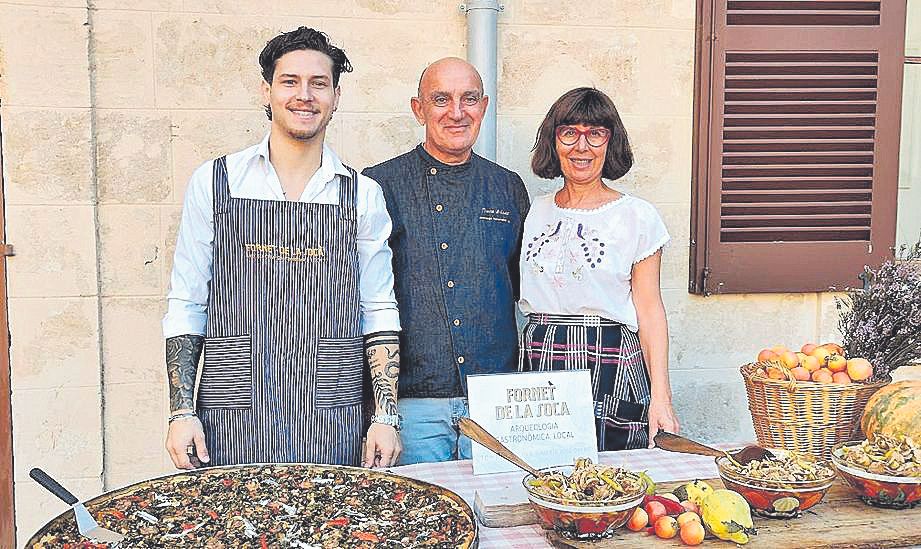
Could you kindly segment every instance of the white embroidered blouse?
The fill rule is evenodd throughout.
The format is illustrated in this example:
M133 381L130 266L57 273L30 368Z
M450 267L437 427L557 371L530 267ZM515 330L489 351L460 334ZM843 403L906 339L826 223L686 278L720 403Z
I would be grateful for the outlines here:
M540 313L578 315L595 315L624 324L633 331L637 330L637 313L632 299L631 280L632 268L634 264L652 255L666 244L670 238L664 223L654 206L647 201L626 194L598 208L589 210L557 207L552 193L535 198L525 221L520 263L521 291L519 306L523 314Z

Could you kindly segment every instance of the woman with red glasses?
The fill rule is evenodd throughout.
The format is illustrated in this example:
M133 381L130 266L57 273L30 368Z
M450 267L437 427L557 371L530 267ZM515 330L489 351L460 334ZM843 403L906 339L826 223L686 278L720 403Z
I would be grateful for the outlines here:
M539 128L532 156L532 171L543 179L563 178L563 188L534 200L525 223L520 263L521 283L520 310L529 317L521 338L520 371L590 369L599 451L649 447L657 430L676 432L680 429L672 407L668 368L668 327L659 284L662 248L670 238L661 217L650 203L612 188L603 180L616 181L631 169L633 158L626 132L612 100L595 88L577 88L566 93L553 104Z

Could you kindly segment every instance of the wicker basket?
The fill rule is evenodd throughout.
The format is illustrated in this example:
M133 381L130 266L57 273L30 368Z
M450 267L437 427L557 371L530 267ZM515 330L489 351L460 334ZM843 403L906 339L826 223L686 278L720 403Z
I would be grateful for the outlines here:
M740 368L746 387L749 405L758 442L762 446L807 452L825 459L829 458L831 448L836 443L861 438L860 420L869 398L882 387L891 382L891 378L872 383L830 384L800 383L784 380L776 380L754 375L759 364L747 364Z

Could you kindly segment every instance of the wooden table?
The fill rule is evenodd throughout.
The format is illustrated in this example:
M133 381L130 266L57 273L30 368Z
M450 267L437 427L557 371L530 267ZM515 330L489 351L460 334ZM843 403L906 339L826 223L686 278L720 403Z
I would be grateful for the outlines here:
M755 525L759 532L744 548L788 549L812 547L823 548L876 548L921 546L921 507L908 510L890 510L871 507L859 500L855 492L843 483L836 481L823 500L800 518L785 520L755 517ZM666 540L624 529L618 531L612 539L595 542L577 542L559 538L555 533L542 530L536 523L536 517L525 503L521 481L524 473L508 473L474 476L470 460L414 465L393 468L394 472L438 484L454 491L475 508L477 495L502 493L507 495L506 508L513 520L519 520L514 527L480 527L480 547L484 549L498 548L521 549L552 547L587 549L604 549L614 547L631 549L685 547L679 539ZM646 470L664 489L694 478L712 478L718 475L713 458L666 452L658 449L600 453L600 462L636 470ZM731 548L735 544L708 537L700 547ZM714 486L723 486L719 480L708 481ZM741 445L718 445L728 447Z
M793 548L868 549L916 546L921 543L921 507L908 510L894 510L872 507L859 500L853 490L840 480L837 480L821 502L805 512L802 517L788 520L753 517L758 532L744 547L754 549L763 548L782 549ZM546 539L553 547L569 549L648 548L687 547L677 537L666 541L649 534L632 532L624 528L618 530L611 539L593 542L579 542L565 539L553 532L546 532ZM728 543L709 536L700 547L730 546ZM719 479L707 480L713 487L723 487ZM663 487L673 487L676 483L667 483Z

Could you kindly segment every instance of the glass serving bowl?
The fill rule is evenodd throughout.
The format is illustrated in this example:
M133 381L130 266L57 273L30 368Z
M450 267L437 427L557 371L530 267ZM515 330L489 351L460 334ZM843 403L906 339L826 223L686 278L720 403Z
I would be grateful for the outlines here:
M549 497L535 492L528 482L534 479L534 475L528 474L522 480L531 506L537 514L543 529L552 529L566 537L574 539L599 539L611 536L616 529L626 524L633 512L643 501L646 489L646 481L637 476L641 487L637 492L623 495L617 498L598 501L578 501ZM560 466L540 469L541 473L560 472L567 475L572 474L573 466Z
M831 448L832 462L838 473L846 482L860 494L860 499L866 503L873 506L894 509L902 509L911 508L921 503L921 478L888 475L871 473L863 469L851 465L845 464L841 458L841 451L844 447L861 445L862 441L841 442Z
M729 468L729 459L725 456L715 458L721 479L727 489L738 492L745 498L754 513L759 516L774 518L793 518L801 516L803 511L819 503L832 485L835 478L835 470L829 466L830 474L822 478L804 481L773 481L754 478L743 475ZM770 448L770 451L780 458L790 453L786 450Z

